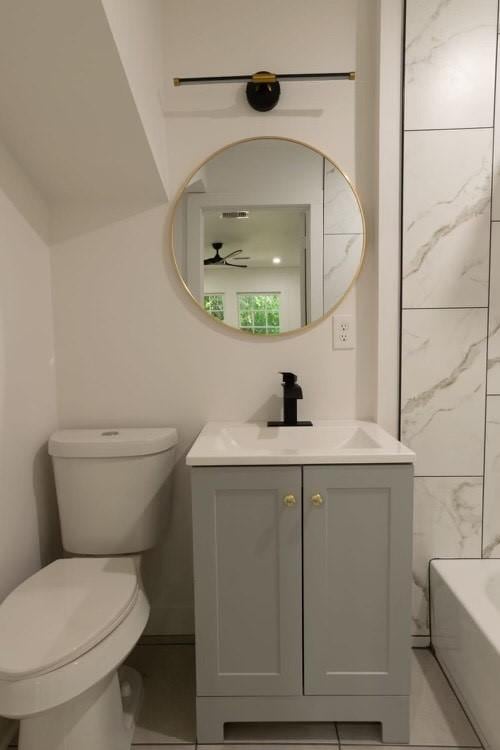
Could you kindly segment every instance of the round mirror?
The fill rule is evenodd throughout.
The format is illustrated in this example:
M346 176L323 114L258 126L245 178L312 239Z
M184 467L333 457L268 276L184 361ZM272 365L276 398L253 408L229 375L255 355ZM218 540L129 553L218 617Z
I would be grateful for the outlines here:
M361 267L365 247L364 217L358 197L347 177L337 165L316 149L288 139L265 137L245 140L228 146L207 159L187 181L175 205L172 228L173 253L177 269L186 288L199 305L210 315L227 325L255 335L275 335L298 329L320 320L337 306L352 285Z

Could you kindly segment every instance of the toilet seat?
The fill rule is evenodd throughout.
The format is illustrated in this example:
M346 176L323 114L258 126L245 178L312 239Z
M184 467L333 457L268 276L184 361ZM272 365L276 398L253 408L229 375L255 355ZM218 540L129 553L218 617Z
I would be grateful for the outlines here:
M0 606L0 680L15 681L48 673L74 661L101 642L118 627L135 605L139 592L139 582L135 557L117 557L113 558L71 558L58 560L33 575L13 591Z

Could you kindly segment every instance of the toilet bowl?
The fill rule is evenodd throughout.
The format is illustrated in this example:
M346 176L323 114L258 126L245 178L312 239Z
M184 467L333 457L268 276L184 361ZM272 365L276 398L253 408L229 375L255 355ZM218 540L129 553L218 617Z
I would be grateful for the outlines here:
M56 433L49 445L53 458L64 548L70 553L82 555L85 549L99 550L95 556L65 558L56 561L36 573L15 589L0 605L0 716L20 719L19 750L128 750L131 745L135 722L142 695L142 680L135 670L121 665L138 640L146 625L150 607L142 584L139 553L153 545L161 531L174 457L175 430L150 430L91 431L67 431Z

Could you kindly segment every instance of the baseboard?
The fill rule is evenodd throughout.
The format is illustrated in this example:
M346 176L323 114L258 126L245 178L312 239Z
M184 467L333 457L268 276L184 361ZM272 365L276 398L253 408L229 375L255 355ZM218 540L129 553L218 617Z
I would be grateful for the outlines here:
M193 633L179 633L175 634L165 633L150 633L146 631L139 642L144 645L194 645L195 639ZM412 648L430 648L430 636L412 636Z
M149 625L139 643L154 645L194 645L195 640L193 632L159 632ZM431 644L430 640L430 636L414 635L412 638L412 648L429 648Z
M0 750L6 750L9 744L14 738L17 732L18 728L18 722L16 721L0 717Z
M412 648L429 648L431 643L429 635L412 635Z
M155 634L153 635L145 633L140 639L139 644L144 645L194 645L194 634L179 634L175 635L165 634Z
M150 618L144 634L147 635L171 635L175 636L182 635L192 636L194 629L194 608L191 606L158 608L153 606L151 612Z

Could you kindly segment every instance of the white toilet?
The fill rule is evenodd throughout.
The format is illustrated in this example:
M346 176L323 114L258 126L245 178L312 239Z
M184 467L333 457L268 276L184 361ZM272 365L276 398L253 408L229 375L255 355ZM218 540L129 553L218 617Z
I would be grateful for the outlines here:
M127 666L118 669L143 632L149 613L149 604L144 592L140 572L140 554L155 545L163 529L177 440L176 430L171 428L91 430L66 430L55 433L49 441L55 475L63 545L70 557L55 561L22 583L0 606L0 716L20 719L19 750L129 750L143 686L139 674Z

